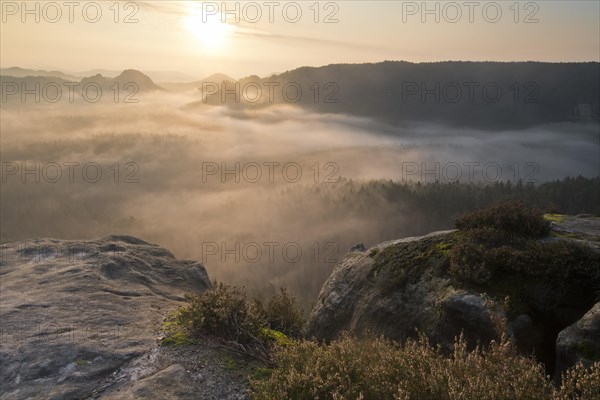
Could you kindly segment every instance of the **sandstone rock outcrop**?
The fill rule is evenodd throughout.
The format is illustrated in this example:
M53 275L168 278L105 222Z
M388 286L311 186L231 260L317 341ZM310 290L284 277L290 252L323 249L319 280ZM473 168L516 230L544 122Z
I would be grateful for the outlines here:
M319 340L330 341L346 330L359 335L370 333L400 341L415 336L417 331L424 333L434 342L451 349L454 338L462 332L470 343L486 343L499 336L498 321L505 318L507 333L513 336L519 349L527 355L533 354L546 365L548 372L553 372L558 350L558 371L583 358L581 352L574 354L572 343L579 343L578 348L593 349L595 354L598 346L598 307L586 314L600 298L600 256L598 252L600 219L593 217L565 217L553 224L551 236L521 243L514 248L524 252L518 259L521 265L494 266L494 274L490 281L473 283L458 282L450 267L451 249L465 241L462 231L447 231L382 243L362 251L351 251L340 261L324 285L305 326L306 334ZM495 248L494 263L513 259L513 250L506 246ZM507 295L511 302L507 313L499 306ZM563 255L567 258L563 264L555 263L547 268L545 262L552 262ZM495 305L486 301L495 298ZM544 254L545 249L556 253ZM585 250L578 259L581 248Z
M165 315L181 304L185 293L203 291L211 286L205 267L197 262L176 259L170 252L156 245L128 236L109 236L101 239L81 241L48 239L30 240L3 244L0 268L0 317L2 328L0 359L0 398L5 399L22 399L31 398L62 399L85 398L92 395L113 373L149 351L156 345L158 332ZM164 371L163 376L177 372L174 367Z

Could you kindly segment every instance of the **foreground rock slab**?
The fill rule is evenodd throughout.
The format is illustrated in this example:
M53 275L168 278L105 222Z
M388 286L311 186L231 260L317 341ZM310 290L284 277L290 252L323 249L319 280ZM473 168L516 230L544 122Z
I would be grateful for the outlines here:
M256 361L225 349L212 339L205 339L198 343L173 346L156 346L142 356L134 359L106 379L88 399L119 400L135 399L228 400L245 400L249 398L249 387L247 378L263 365Z
M167 250L139 239L127 236L110 236L96 240L78 241L43 239L6 243L2 245L0 269L0 319L2 328L0 358L0 399L44 398L49 399L70 399L91 397L117 371L156 347L157 335L165 315L181 304L186 292L201 292L211 286L204 265L194 261L178 260ZM180 366L172 365L130 390L141 398L144 391L175 375L184 384ZM178 398L168 395L161 398Z

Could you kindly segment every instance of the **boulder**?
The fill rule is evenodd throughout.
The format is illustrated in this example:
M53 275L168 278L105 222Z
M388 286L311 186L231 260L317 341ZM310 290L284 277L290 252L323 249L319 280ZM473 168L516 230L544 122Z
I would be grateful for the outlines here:
M435 273L433 268L411 266L401 270L385 265L378 267L375 260L378 254L393 246L416 246L408 252L421 252L420 245L428 246L429 239L438 239L452 231L434 233L421 237L414 237L383 243L361 252L355 250L342 259L324 285L306 324L306 334L319 340L330 341L344 331L360 334L373 333L401 341L408 337L414 337L417 331L425 333L433 340L450 348L455 338L463 332L467 338L488 341L496 336L491 311L485 306L483 297L478 293L471 293L454 287L448 277Z
M596 301L600 275L594 265L600 256L594 245L588 246L589 251L579 258L565 259L565 266L546 270L539 260L552 259L552 254L526 253L525 264L498 266L500 256L489 261L494 269L487 282L471 281L451 271L451 249L474 239L460 231L442 231L419 237L412 237L378 244L362 251L355 248L338 263L322 288L305 326L306 335L326 342L335 339L344 330L356 335L376 334L401 342L422 332L433 342L448 350L452 349L455 338L462 333L471 347L479 343L485 346L504 332L514 338L518 349L525 355L533 354L545 364L548 372L552 374L556 358L555 348L558 332L580 319ZM593 234L596 225L600 225L600 220L586 221L586 234L581 238L563 238L558 234L550 238L530 239L529 245L550 243L547 251L553 251L552 243L564 241L567 247L573 245L571 254L577 254ZM509 307L505 310L499 305L509 298ZM496 306L486 300L494 298ZM485 260L480 268L486 267Z
M575 323L562 330L558 335L556 342L556 365L555 380L559 381L562 372L579 362L587 366L593 362L600 360L600 301L594 307Z

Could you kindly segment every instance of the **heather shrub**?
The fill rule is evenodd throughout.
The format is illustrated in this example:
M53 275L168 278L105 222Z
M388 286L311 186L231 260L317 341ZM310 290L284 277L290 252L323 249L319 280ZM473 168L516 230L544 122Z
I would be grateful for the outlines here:
M179 309L176 315L177 322L193 336L198 336L204 334L210 334L228 340L244 343L251 342L260 332L260 328L266 324L266 319L257 304L248 300L244 289L215 282L213 288L202 293L188 296L189 305Z
M518 244L523 237L517 236L513 233L506 231L497 229L493 227L480 227L476 228L468 229L468 238L480 244L488 246L498 246L510 243Z
M287 289L281 288L280 291L265 302L259 302L260 308L264 315L271 329L282 332L291 337L297 338L301 336L302 327L304 322L302 312L296 305L296 300L288 294Z
M530 209L525 207L522 202L505 202L493 205L488 208L467 213L460 216L456 221L456 228L463 230L471 230L481 228L485 228L527 237L541 237L547 235L550 230L550 223L544 219L542 212L536 209Z
M600 264L600 254L588 245L573 240L550 238L538 239L548 235L550 224L540 211L525 208L522 203L515 202L497 204L489 208L465 214L457 219L456 226L462 230L462 242L453 246L449 253L449 273L457 282L478 285L492 285L498 277L506 276L506 272L519 274L523 277L539 277L548 281L557 282L559 286L578 280L590 280L596 282L600 277L593 270L593 266Z
M555 392L554 400L596 400L600 399L600 362L596 362L587 368L581 363L563 373L562 378L562 383L559 391Z
M461 338L456 340L453 354L444 355L439 348L432 346L424 336L416 340L409 340L403 345L381 338L356 338L345 335L327 345L311 341L297 341L288 346L276 348L274 359L276 366L268 376L252 380L253 398L257 400L287 399L292 400L330 399L399 400L536 400L597 399L600 366L597 362L590 370L579 366L569 371L561 389L555 388L550 379L545 375L543 366L532 358L518 356L511 341L492 342L486 350L479 348L468 350L466 341Z
M487 262L483 247L467 243L455 245L450 251L450 261L449 274L461 282L469 282L477 284L484 284L490 281L492 277L492 272L489 261Z
M563 287L578 285L582 288L594 287L600 284L600 275L596 266L600 264L600 252L586 244L568 240L545 241L541 242L532 240L515 245L503 245L493 246L477 244L470 241L454 245L449 253L449 275L459 283L493 286L498 279L509 274L518 274L524 279L531 277L549 282L553 282L560 294Z
M600 253L587 244L577 242L570 240L558 240L547 242L529 242L523 251L522 257L528 266L528 273L534 275L542 275L551 276L561 280L565 280L581 274L592 276L594 271L598 271L597 267L600 263Z
M486 255L489 264L492 265L495 270L505 270L517 272L524 272L530 275L537 275L538 273L536 266L535 257L532 258L530 254L512 246L501 245L501 246L489 249Z
M168 318L165 324L167 336L163 341L166 345L173 342L180 343L185 343L204 336L209 336L217 338L231 347L257 357L270 363L270 354L269 349L275 344L284 345L292 342L287 335L298 337L303 323L302 314L296 307L296 301L283 289L265 303L257 298L249 299L245 289L215 282L211 289L199 294L187 295L188 305L180 308Z

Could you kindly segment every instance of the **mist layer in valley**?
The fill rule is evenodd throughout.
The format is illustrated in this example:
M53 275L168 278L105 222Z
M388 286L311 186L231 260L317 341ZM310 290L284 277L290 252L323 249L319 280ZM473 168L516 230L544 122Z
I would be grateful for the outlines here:
M491 185L509 180L536 183L577 175L596 177L600 168L597 123L563 123L542 125L520 130L494 130L463 129L427 123L387 124L364 117L313 112L299 106L279 105L255 109L200 105L196 94L157 92L141 95L135 104L109 102L2 105L2 187L2 242L37 237L88 239L117 233L137 236L171 250L177 257L203 260L212 278L259 288L286 286L304 299L314 299L323 281L328 277L336 261L357 243L369 244L451 227L456 209L438 199L435 213L423 206L403 202L377 186L390 182L463 182Z

